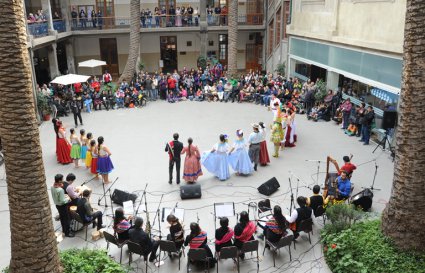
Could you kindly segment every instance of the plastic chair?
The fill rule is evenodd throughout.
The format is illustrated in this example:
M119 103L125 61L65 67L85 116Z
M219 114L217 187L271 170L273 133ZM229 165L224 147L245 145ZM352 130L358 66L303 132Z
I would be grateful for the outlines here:
M129 267L132 262L132 255L133 253L139 255L144 258L145 266L146 270L144 271L147 272L148 268L148 255L144 255L145 251L145 249L139 244L129 241L128 240L127 244L129 252Z
M181 257L182 253L184 256L184 252L182 248L178 249L177 248L175 242L166 240L160 240L159 243L159 250L160 248L159 255L159 261L161 261L161 252L174 253L175 253L178 255L179 259L179 271L180 269L181 261Z
M190 261L194 261L195 262L197 261L204 262L205 266L205 271L208 272L209 272L209 259L207 256L207 252L205 249L201 248L196 248L198 249L190 249L188 252L187 272L188 273L190 272Z
M77 229L77 224L80 223L85 230L85 241L87 241L88 231L88 226L90 226L96 220L94 219L93 219L89 222L85 222L82 220L80 216L77 212L73 211L70 210L70 214L71 218L72 219L76 222L73 223L75 223L73 229L75 232Z
M249 253L256 252L257 268L257 273L259 272L259 253L258 255L259 241L257 240L251 240L253 241L249 241L245 242L242 244L241 253Z
M120 250L120 265L122 262L122 254L123 246L127 244L127 240L125 241L120 242L115 236L105 231L103 231L104 236L106 241L107 241L107 250L109 249L109 245L110 243L116 245Z
M263 255L264 255L266 247L266 245L269 245L270 249L273 253L273 262L275 268L275 259L277 252L277 251L286 246L288 246L288 250L290 258L290 261L292 261L291 252L291 245L294 238L294 236L292 235L287 235L289 236L282 237L279 241L275 243L271 242L266 238L265 241L265 246L263 251Z
M217 263L221 260L228 259L233 259L237 266L238 273L240 272L239 263L239 255L238 248L235 246L230 246L228 247L224 247L220 249L220 252L216 252L217 266L217 273L218 273L219 269L219 263Z
M313 222L312 218L308 218L310 219L302 220L297 226L297 232L304 232L308 234L310 244L311 244L311 240L310 233L311 233L314 231L312 230ZM295 244L296 240L294 240L294 249L296 249L296 248Z

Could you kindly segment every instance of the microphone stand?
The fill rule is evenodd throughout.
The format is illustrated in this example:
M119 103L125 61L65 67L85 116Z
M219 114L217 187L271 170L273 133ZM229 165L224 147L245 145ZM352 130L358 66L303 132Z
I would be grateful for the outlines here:
M289 183L291 192L291 196L290 211L290 217L292 213L292 209L294 205L294 198L292 186L291 176L289 176Z
M140 200L137 208L134 215L136 217L138 214L139 209L143 200L143 198L144 196L146 200L146 189L148 185L147 183L145 186L145 190L144 188L143 193Z
M110 191L112 187L116 182L119 178L118 176L115 180L107 190L105 188L105 184L103 182L104 182L102 178L102 184L102 185L104 193L98 200L98 206L100 206L100 204L101 200L105 198L105 205L103 206L108 207L106 197L106 193L110 192ZM112 206L112 197L111 199L111 208ZM110 196L111 198L111 193Z
M97 177L95 175L94 177L84 182L80 185L81 187L88 183L92 181Z
M305 161L312 162L316 162L317 164L316 180L316 184L318 184L319 178L320 168L320 164L324 161L320 160L307 160Z
M162 222L159 219L160 208L163 198L164 194L162 194L161 197L160 201L158 205L158 207L156 211L152 226L154 226L157 218L158 218L159 233L159 237L160 241L162 239L161 226L160 222ZM151 231L149 235L150 237L151 238L152 233Z
M373 192L375 190L379 191L382 190L374 187L376 176L377 176L378 166L376 163L376 161L374 162L375 164L375 171L374 173L373 182L370 188Z

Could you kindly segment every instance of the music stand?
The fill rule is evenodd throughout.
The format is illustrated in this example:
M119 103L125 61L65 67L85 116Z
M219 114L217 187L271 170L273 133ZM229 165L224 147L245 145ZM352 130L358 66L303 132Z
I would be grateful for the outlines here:
M161 221L164 222L169 215L175 215L179 220L184 221L184 216L185 210L182 208L177 208L163 207L162 210L162 216Z
M216 228L216 220L217 218L226 217L231 217L235 216L235 207L234 202L228 202L224 203L214 203L214 223Z

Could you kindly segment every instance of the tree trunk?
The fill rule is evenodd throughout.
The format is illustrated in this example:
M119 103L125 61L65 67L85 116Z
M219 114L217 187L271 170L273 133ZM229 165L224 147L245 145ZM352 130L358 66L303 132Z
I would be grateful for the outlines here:
M140 51L140 0L131 0L130 5L130 16L131 14L130 23L130 38L129 53L127 62L124 71L118 81L121 82L124 80L130 81L133 77L133 75L136 71L137 61Z
M4 149L10 217L11 251L10 272L14 273L39 272L62 272L61 268L53 225L40 144L32 89L29 54L27 48L26 25L22 1L18 0L10 1L0 0L0 24L2 28L0 36L0 133Z
M382 222L382 229L384 234L392 239L399 248L409 250L425 250L425 177L422 173L425 169L425 161L424 157L425 151L425 83L424 79L425 63L425 0L407 0L407 6L404 39L404 63L402 79L402 88L400 100L400 107L396 137L396 153L392 193L389 201L383 213Z
M228 27L228 74L233 77L237 75L237 46L238 24L238 0L229 0Z

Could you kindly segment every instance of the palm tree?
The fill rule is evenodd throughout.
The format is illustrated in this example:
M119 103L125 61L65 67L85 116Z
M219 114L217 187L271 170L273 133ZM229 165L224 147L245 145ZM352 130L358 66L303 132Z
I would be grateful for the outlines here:
M237 45L238 23L238 0L229 0L228 25L228 74L234 77L237 73Z
M423 110L425 106L425 82L423 78L425 67L425 12L425 2L421 0L407 0L404 40L404 64L402 78L402 90L400 100L400 107L397 132L396 133L396 151L393 186L390 199L383 213L382 222L382 229L384 234L392 239L399 248L413 250L425 250L425 177L423 173L425 166L424 154L425 150L425 114Z
M32 89L29 53L27 47L26 25L22 1L12 1L0 0L0 24L2 29L0 33L0 94L0 133L5 154L5 163L10 214L11 250L10 272L14 273L31 272L61 272L60 263L56 240L53 228L52 217L46 185L46 180L41 150Z
M131 80L136 69L137 61L139 56L140 50L140 0L130 0L130 38L129 53L127 62L124 71L119 79L119 83L124 80Z

